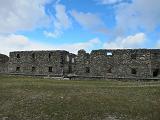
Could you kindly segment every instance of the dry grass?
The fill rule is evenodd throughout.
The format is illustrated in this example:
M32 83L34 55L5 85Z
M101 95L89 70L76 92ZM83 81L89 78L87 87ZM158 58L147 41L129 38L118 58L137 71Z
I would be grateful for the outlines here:
M25 77L5 76L0 76L0 120L4 117L8 117L7 120L160 120L160 81L142 82L134 81L121 82L123 81L77 81L59 80L45 79Z

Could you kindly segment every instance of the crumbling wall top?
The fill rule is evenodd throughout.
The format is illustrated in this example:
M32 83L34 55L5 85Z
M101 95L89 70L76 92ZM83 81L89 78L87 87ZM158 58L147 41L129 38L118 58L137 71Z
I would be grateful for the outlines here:
M0 55L0 63L5 63L9 61L9 57L7 55L1 54Z

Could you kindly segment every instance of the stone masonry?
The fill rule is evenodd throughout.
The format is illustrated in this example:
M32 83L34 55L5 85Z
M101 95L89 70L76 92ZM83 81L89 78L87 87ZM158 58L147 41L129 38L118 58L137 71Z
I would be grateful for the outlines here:
M68 74L73 72L72 69L73 68L75 63L74 59L75 55L70 53L66 51L60 50L56 50L54 51L25 51L11 52L10 55L9 65L8 69L9 73L15 74L19 74L36 75L43 75L60 76L64 76Z
M1 54L0 55L0 73L5 73L9 71L7 71L8 69L8 63L9 57L5 55Z
M94 50L87 54L85 50L79 50L77 55L70 53L67 51L62 50L44 51L21 51L11 52L9 58L4 55L0 55L0 71L12 74L34 75L51 76L69 77L84 78L92 79L93 78L124 78L149 79L156 78L156 79L160 78L160 49L101 49L99 50Z
M76 68L75 74L84 76L88 76L92 77L97 76L107 78L143 78L141 79L150 78L160 78L160 49L114 49L116 50L110 49L102 49L98 50L94 50L89 54L82 50L79 51L77 56L76 63Z

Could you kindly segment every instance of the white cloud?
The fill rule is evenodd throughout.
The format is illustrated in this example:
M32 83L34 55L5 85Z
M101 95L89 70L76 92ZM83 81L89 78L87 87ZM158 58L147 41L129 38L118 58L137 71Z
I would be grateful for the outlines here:
M119 3L125 0L98 0L96 1L102 4L109 4L107 5Z
M0 39L1 42L0 47L0 52L6 54L7 54L11 51L18 50L16 49L21 50L25 49L25 47L30 45L30 43L28 39L24 36L20 35L10 34L12 35L2 36L1 34Z
M67 14L65 6L61 4L57 3L55 6L55 10L56 12L54 20L54 32L50 32L44 31L44 33L46 36L55 38L62 34L63 32L63 30L67 29L71 26L71 22L68 15Z
M1 0L0 3L0 33L10 33L15 32L21 30L29 30L34 28L38 26L40 27L41 25L43 26L49 22L49 18L48 17L45 13L44 4L49 0Z
M84 49L89 52L90 51L94 48L100 45L101 43L101 41L97 38L93 38L95 39L92 39L86 42L82 42L70 44L64 44L59 46L58 48L60 49L64 49L69 51L73 53L77 53L78 50L83 49Z
M102 43L101 42L98 38L96 38L92 39L86 42L77 43L69 44L54 45L41 43L39 42L34 42L26 37L22 35L10 34L11 35L2 36L1 34L0 39L1 42L0 47L0 53L8 55L10 53L8 52L14 51L31 50L59 50L57 49L62 50L67 50L73 53L78 53L76 52L80 49L84 49L88 51L95 47L96 46Z
M104 23L103 22L98 16L92 13L88 13L78 12L74 10L70 12L72 13L71 14L78 23L85 28L91 30L95 32L106 33L107 33L107 30Z
M140 28L149 31L153 31L156 27L160 26L160 10L159 3L160 5L160 0L133 0L132 3L118 5L116 11L117 30L118 32L122 31L123 32L132 31L136 31Z
M122 38L120 37L116 38L116 39L115 41L107 42L105 43L103 47L107 49L111 49L124 48L138 48L143 47L143 46L146 41L146 35L143 33L136 33L138 34L127 36L126 38Z

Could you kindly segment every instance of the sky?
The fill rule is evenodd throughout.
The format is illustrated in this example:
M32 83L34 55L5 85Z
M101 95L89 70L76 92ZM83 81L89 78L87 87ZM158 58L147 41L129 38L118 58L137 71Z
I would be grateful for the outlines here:
M78 49L83 49L89 52L95 49L113 49L136 48L160 48L160 0L0 0L0 53L8 55L10 51L29 50L66 50L73 53L77 53Z

